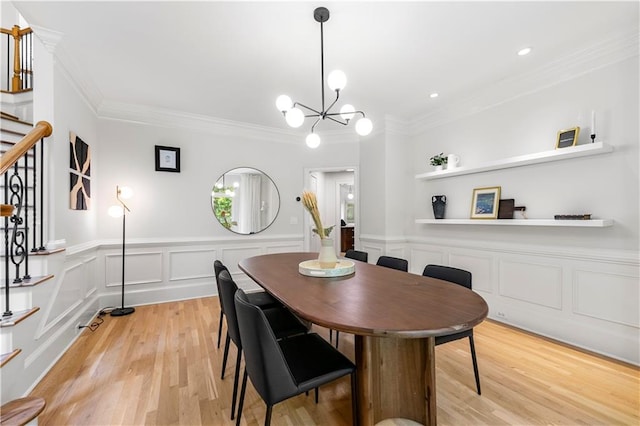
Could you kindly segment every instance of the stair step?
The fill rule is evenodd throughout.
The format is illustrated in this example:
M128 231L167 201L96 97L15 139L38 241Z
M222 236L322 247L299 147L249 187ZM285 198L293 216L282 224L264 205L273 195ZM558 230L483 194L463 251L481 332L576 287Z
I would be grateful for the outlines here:
M35 419L41 414L47 404L44 399L40 397L23 397L3 404L0 410L0 424L7 425L25 425Z
M47 275L45 276L38 276L32 277L28 279L22 279L22 281L17 283L11 282L9 285L10 288L31 287L42 283L54 277L51 275ZM0 286L0 289L4 289L6 285L6 280L5 278ZM38 255L36 251L31 255Z
M3 354L0 354L0 368L6 364L12 359L16 357L21 351L21 349L16 349L11 352Z
M35 313L41 309L38 307L33 307L33 308L21 311L13 312L11 316L0 317L0 327L8 327L16 325Z
M29 126L33 127L33 123L21 120L18 116L1 111L0 112L0 118L15 122Z

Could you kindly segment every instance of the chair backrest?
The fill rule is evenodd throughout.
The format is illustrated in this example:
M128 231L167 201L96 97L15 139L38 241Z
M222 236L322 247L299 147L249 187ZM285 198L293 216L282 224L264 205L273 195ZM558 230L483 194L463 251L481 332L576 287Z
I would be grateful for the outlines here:
M472 289L472 276L471 272L462 269L446 266L429 264L425 267L422 275L447 281L464 286L469 289Z
M229 272L227 267L219 260L216 259L214 262L214 274L215 276L218 293L219 298L222 312L225 313L225 311L221 293L219 278L219 276L222 271L226 271Z
M380 256L376 264L380 266L386 267L403 271L408 272L408 261L400 258L388 256Z
M240 333L243 341L246 370L256 390L268 405L272 405L297 393L297 386L292 377L290 370L271 327L263 311L257 306L250 303L243 290L239 289L235 295L235 303Z
M368 262L368 253L363 251L360 251L352 249L348 249L345 253L345 257L348 258L353 259L364 262Z
M231 339L232 339L238 349L239 350L243 349L239 331L234 299L235 292L239 289L231 277L228 271L225 270L220 272L219 277L220 296L222 302L225 307L225 313L227 321L227 330Z

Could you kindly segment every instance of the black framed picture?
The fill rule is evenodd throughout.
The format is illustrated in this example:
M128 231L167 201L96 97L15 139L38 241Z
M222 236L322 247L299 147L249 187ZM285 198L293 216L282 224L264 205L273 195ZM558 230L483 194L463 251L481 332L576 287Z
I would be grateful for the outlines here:
M161 146L155 145L155 171L180 172L180 148L173 147Z
M574 146L577 142L579 134L580 127L575 127L573 128L559 131L556 144L556 149Z

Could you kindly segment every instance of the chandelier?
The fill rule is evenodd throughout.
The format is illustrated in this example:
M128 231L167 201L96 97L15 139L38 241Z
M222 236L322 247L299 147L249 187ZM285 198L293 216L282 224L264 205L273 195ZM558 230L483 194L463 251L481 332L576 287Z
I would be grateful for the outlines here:
M347 79L345 73L339 70L332 71L328 76L327 83L329 87L336 95L335 99L325 110L324 72L323 23L329 20L329 10L323 7L319 7L314 10L314 19L320 23L321 46L321 95L322 103L320 112L299 102L293 102L288 95L280 95L276 101L276 106L283 114L287 123L290 127L297 128L303 124L305 118L316 118L306 139L306 143L311 149L320 146L321 139L315 131L316 125L322 120L327 119L342 125L348 125L356 114L363 116L358 119L355 125L356 131L360 136L366 136L372 132L372 121L366 117L364 111L356 111L352 105L344 103L339 112L330 112L337 103L342 89L346 86ZM306 115L301 108L307 110Z

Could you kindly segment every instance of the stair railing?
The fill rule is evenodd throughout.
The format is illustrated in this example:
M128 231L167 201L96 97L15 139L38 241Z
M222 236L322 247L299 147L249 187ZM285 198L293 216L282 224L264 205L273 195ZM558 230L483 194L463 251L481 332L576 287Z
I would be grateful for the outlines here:
M33 88L33 30L29 27L22 29L16 24L10 29L0 28L0 32L7 41L1 44L6 47L6 62L6 69L2 70L3 78L6 74L6 85L3 83L0 89L13 93L30 90Z
M10 216L4 216L4 271L5 311L1 316L6 317L12 315L9 298L11 283L18 284L31 278L29 272L29 253L44 250L43 231L43 206L44 152L44 139L52 134L52 127L47 121L39 121L34 128L0 158L0 173L3 177L4 189L3 211L13 210ZM29 230L33 230L33 243L30 251ZM36 244L36 230L39 226L40 244ZM38 222L38 211L35 204L40 199L40 219ZM41 184L37 185L38 177ZM14 207L7 210L6 206ZM38 144L40 153L38 157ZM13 281L11 279L13 269Z

